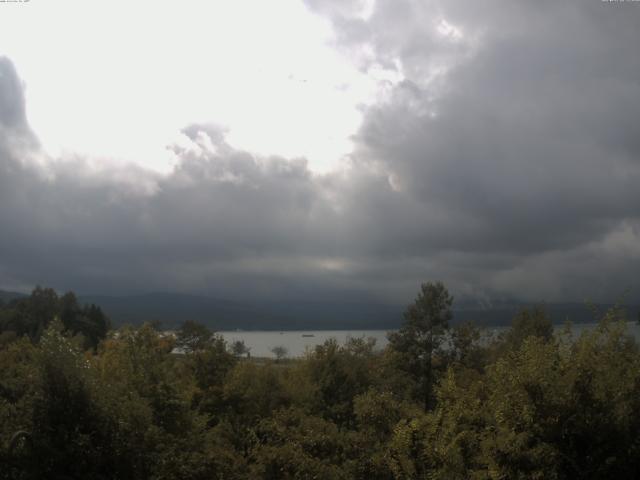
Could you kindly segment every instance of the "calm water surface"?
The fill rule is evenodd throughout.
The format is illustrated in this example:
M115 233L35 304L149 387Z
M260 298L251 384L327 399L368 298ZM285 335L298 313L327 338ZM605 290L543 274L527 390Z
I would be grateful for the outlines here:
M388 343L386 336L387 330L318 330L314 331L227 331L217 332L230 344L238 340L244 341L245 345L250 348L251 357L275 357L271 351L274 347L281 346L285 347L288 352L287 357L298 357L304 355L307 348L313 349L316 345L320 345L330 338L335 338L339 344L343 344L349 338L363 337L367 338L372 337L376 339L376 349L383 349Z
M218 331L229 344L238 340L244 341L245 345L250 348L251 356L275 358L271 351L274 347L281 346L287 348L287 357L298 357L304 355L307 349L311 349L331 338L335 339L342 345L347 339L362 337L367 338L371 337L376 339L376 349L381 350L389 343L386 336L390 330L317 330L313 331ZM586 330L594 328L595 324L574 324L571 329L576 337ZM628 322L628 332L635 336L636 340L640 341L640 326L634 322ZM487 327L483 331L496 335L505 330L507 327ZM556 326L556 331L562 331L563 325Z

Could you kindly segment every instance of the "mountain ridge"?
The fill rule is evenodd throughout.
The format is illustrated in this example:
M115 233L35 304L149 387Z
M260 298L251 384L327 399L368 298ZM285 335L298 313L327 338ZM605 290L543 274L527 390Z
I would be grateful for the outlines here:
M215 330L304 330L335 329L394 329L401 326L403 319L404 305L357 301L327 301L317 300L277 301L251 300L243 301L223 299L201 295L166 292L151 292L142 294L122 295L77 295L81 304L95 304L100 306L115 327L126 324L138 325L147 321L158 322L164 328L174 328L186 320L193 320L204 324ZM563 324L567 319L575 323L587 323L595 321L596 317L586 304L575 302L551 303L532 303L513 301L494 302L490 304L466 300L460 307L454 304L452 325L472 320L479 326L509 326L513 317L522 309L539 305L544 307L554 324ZM5 302L27 296L27 294L0 290L0 299ZM638 304L627 307L629 321L635 321L640 310ZM597 311L604 312L614 304L594 304Z

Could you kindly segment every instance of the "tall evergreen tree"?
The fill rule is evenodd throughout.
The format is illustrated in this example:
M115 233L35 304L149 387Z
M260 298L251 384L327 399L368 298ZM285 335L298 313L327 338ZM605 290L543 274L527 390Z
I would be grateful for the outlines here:
M428 282L421 285L421 289L414 303L409 306L404 314L405 322L399 331L391 333L389 337L391 348L400 354L404 369L413 376L417 383L419 393L424 403L425 410L429 409L431 404L433 385L433 359L442 342L445 333L449 326L449 321L452 317L451 308L453 298L441 282Z

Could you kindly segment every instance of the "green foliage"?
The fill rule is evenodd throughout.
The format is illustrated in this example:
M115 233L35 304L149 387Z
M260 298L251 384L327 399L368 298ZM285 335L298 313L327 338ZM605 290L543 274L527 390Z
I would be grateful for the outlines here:
M535 337L539 338L544 342L548 342L552 340L553 336L553 327L552 322L541 307L537 307L530 310L524 309L513 319L512 327L505 336L505 342L509 348L514 349L520 348L524 341L530 337Z
M230 349L233 354L238 357L246 355L249 356L250 352L250 348L248 348L243 340L235 340L231 345Z
M271 349L271 351L276 357L276 361L279 361L278 362L286 357L288 353L288 350L283 346L276 346Z
M259 365L249 362L239 362L229 373L224 386L224 395L225 403L235 415L244 418L247 423L252 423L271 414L274 410L287 405L289 401L282 379L282 372L270 365Z
M112 455L109 447L109 432L103 425L100 411L92 400L89 382L88 361L70 338L62 335L63 324L58 321L52 323L42 336L38 358L40 391L35 400L33 408L32 434L34 456L37 460L36 470L41 477L49 477L61 473L73 477L78 476L84 472L99 472Z
M640 360L637 343L625 334L625 325L608 318L597 328L574 341L567 337L556 340L533 335L526 337L518 349L513 349L487 368L487 374L472 383L460 382L452 368L437 388L438 406L426 416L397 426L392 444L393 469L398 478L620 478L636 478L640 468L637 458L640 423L638 419L638 387L640 383Z
M371 367L373 362L372 343L369 348L363 348L363 339L350 339L345 346L339 346L335 339L331 339L318 346L306 357L306 372L317 393L314 408L326 418L335 422L339 425L347 425L351 426L355 424L355 416L353 403L356 396L366 391L372 383L373 372Z
M393 430L401 419L411 417L420 413L412 403L398 397L393 393L389 391L381 391L375 388L372 388L364 393L354 398L354 412L356 416L358 429L362 432L366 433L372 438L380 440L385 440L389 438L393 432Z
M190 378L193 382L191 403L199 412L208 416L210 425L215 425L220 419L220 412L224 405L224 382L227 375L237 363L236 357L227 350L225 341L219 336L212 336L206 348L198 350L186 355L182 363L185 378Z
M204 325L194 321L188 320L183 323L176 333L176 347L182 349L185 353L189 353L204 349L208 347L213 337L213 333Z
M418 387L418 395L424 403L424 409L428 410L432 402L432 392L434 380L434 356L438 351L446 331L449 327L448 322L452 319L451 306L454 300L441 282L429 282L422 284L419 294L413 304L409 306L405 313L405 322L399 331L389 334L390 347L397 353L398 365L413 377Z
M404 479L579 479L638 478L640 474L640 350L635 339L628 335L619 309L601 316L598 327L575 337L568 326L564 334L557 335L542 310L525 311L516 316L512 329L490 343L472 323L448 328L451 298L441 284L425 284L415 304L408 308L405 325L383 352L376 352L374 341L356 337L341 345L332 339L308 352L304 358L281 361L240 359L221 337L196 324L186 325L175 339L149 324L109 332L94 348L86 349L89 334L83 319L91 316L70 294L57 298L54 292L40 288L27 303L12 303L1 309L2 326L19 325L0 345L0 479L72 478L159 479L352 479L381 480ZM425 410L425 380L429 380L429 408Z
M33 428L33 410L39 390L39 383L40 377L37 362L38 350L27 338L22 338L0 349L0 465L4 466L0 471L0 478L9 478L9 474L15 474L26 469L30 459L24 455L27 451L24 447L28 445L16 445L13 455L9 456L7 450L12 438L16 432L22 431L31 432Z
M251 454L251 470L253 478L274 479L304 479L308 478L341 479L351 478L340 467L344 449L344 439L337 426L331 422L318 417L308 415L297 409L278 410L272 418L264 419L256 428L257 443Z
M100 308L94 305L79 306L76 296L70 292L59 297L53 289L38 287L33 290L30 296L26 298L13 300L6 305L0 307L0 345L7 343L13 338L26 336L34 341L38 341L43 332L52 321L57 318L61 320L64 331L72 335L80 335L83 339L83 347L95 349L100 341L104 339L110 326L109 321Z
M486 356L481 344L482 338L482 332L476 325L470 322L457 325L450 330L450 344L448 354L449 360L459 366L464 368L481 370L486 361Z

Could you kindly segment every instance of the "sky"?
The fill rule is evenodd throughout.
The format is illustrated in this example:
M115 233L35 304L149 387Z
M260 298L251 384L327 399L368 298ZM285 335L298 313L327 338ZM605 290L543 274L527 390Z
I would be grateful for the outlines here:
M0 4L0 289L27 291L37 284L83 293L122 294L160 291L190 293L233 299L347 300L407 303L423 281L442 280L457 298L489 303L505 299L546 302L640 300L640 33L640 2L564 1L325 0L136 2L32 1Z

